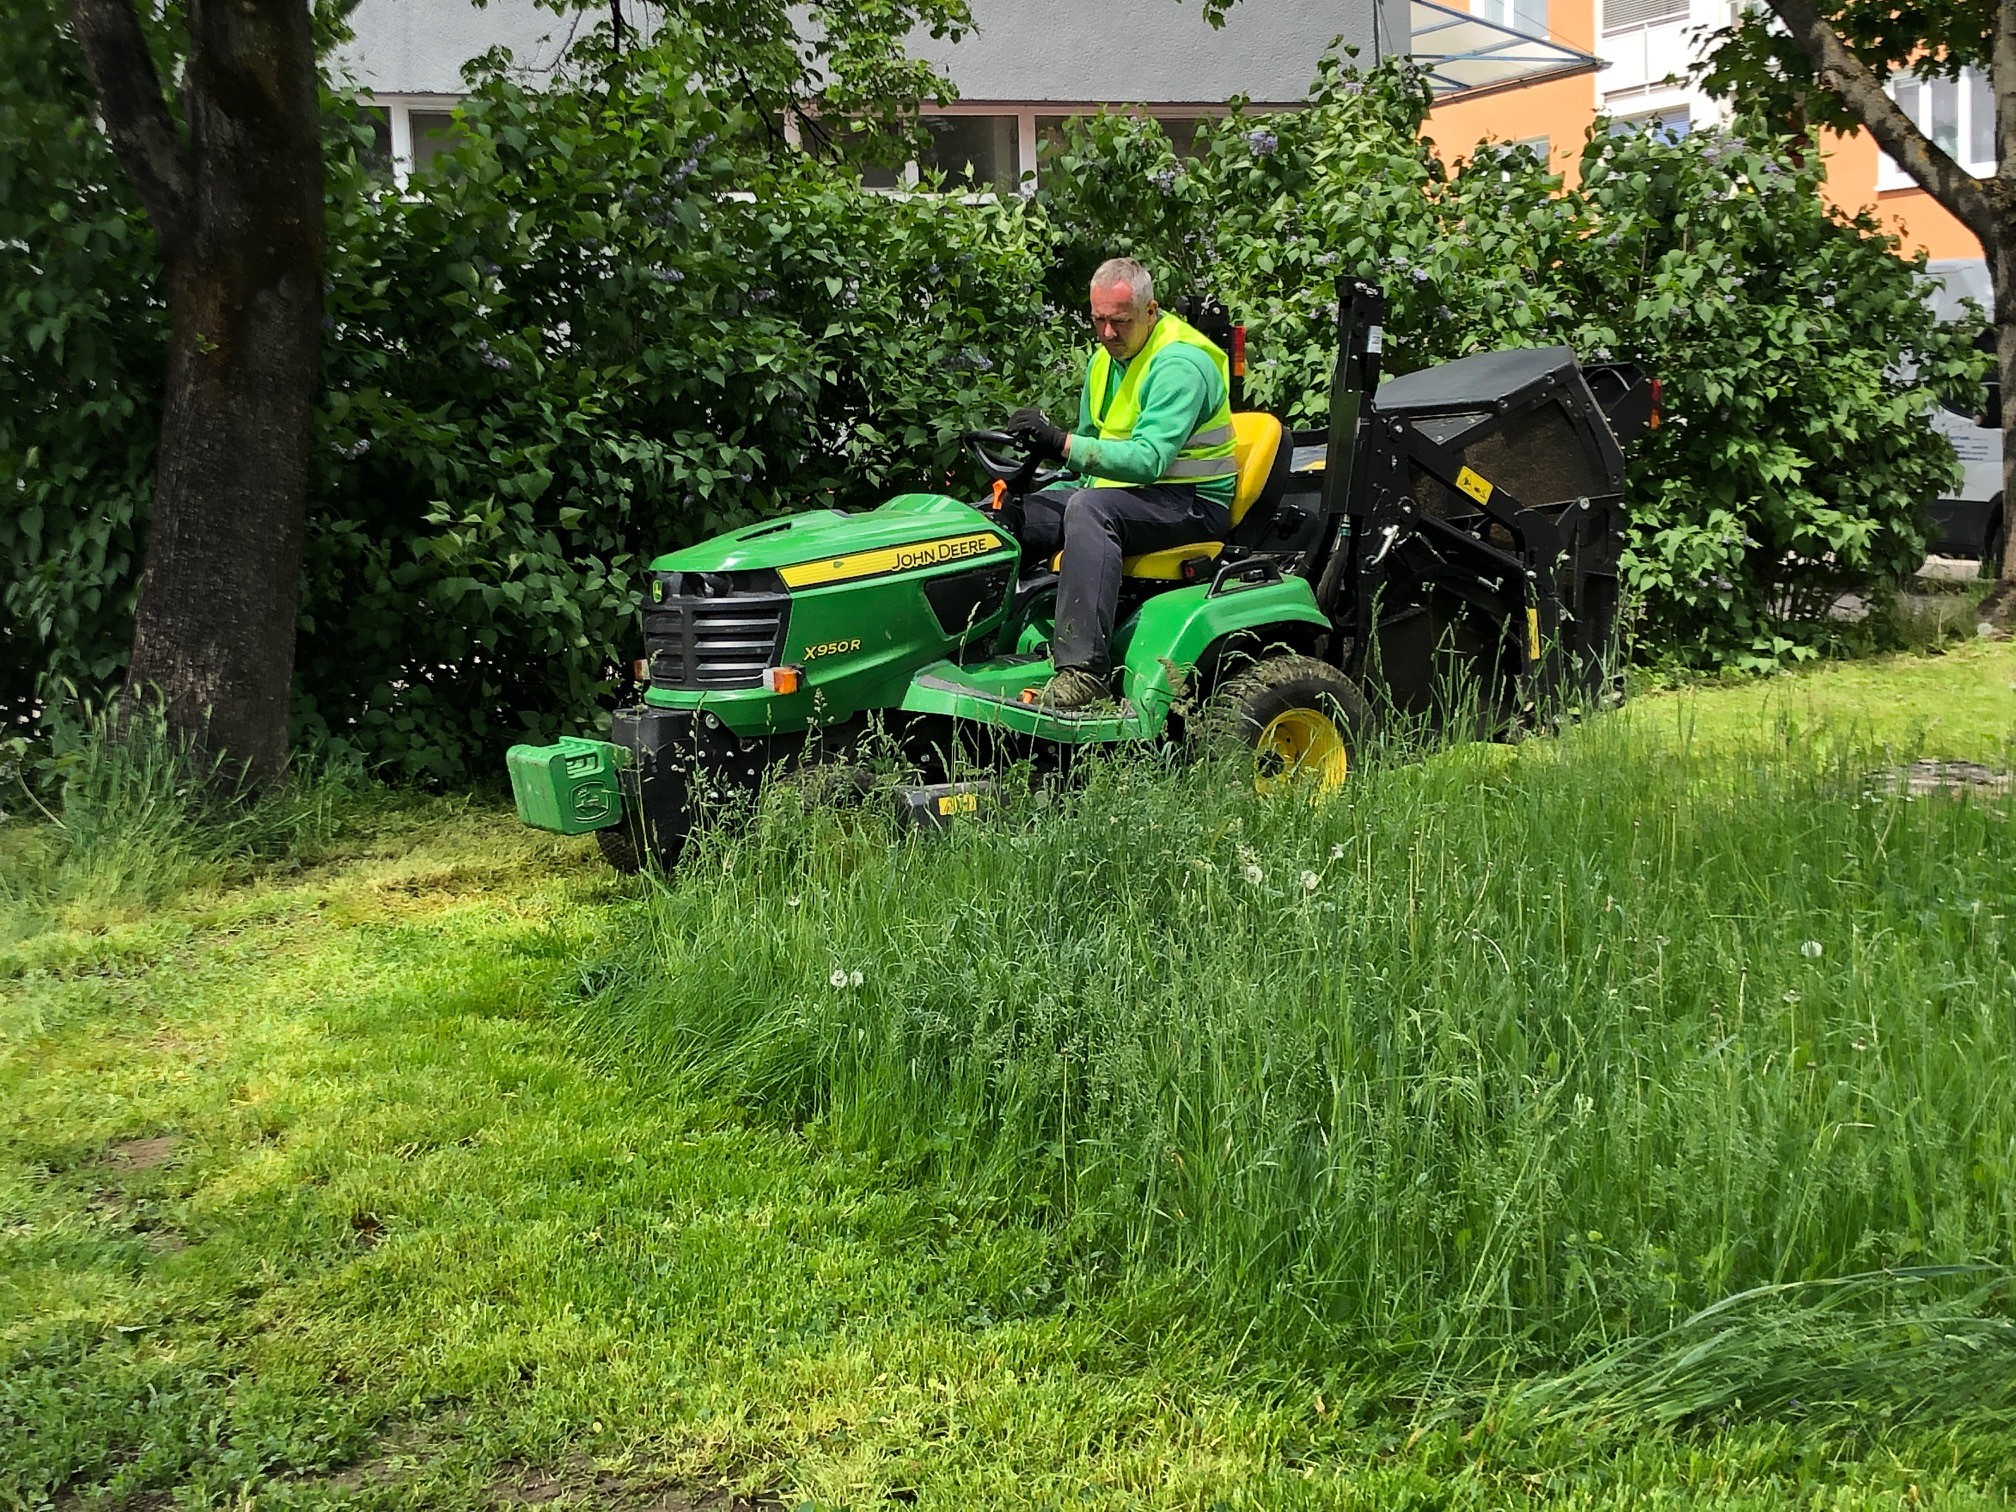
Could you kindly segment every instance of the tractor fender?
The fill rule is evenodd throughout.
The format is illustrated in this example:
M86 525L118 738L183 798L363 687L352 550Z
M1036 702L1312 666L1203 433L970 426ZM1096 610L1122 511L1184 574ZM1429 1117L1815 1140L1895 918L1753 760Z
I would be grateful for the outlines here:
M1210 585L1201 584L1156 595L1142 606L1116 659L1124 665L1124 693L1133 706L1144 734L1158 732L1208 648L1229 634L1266 631L1270 627L1293 628L1296 642L1307 641L1310 630L1329 632L1331 623L1318 607L1310 584L1303 578L1291 576L1276 580L1225 587L1214 593Z

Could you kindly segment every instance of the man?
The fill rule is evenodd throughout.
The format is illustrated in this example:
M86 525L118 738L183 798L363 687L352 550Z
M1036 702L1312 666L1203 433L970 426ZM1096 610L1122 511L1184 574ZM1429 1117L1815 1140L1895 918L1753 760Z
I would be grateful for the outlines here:
M1130 258L1102 263L1090 283L1091 316L1098 347L1089 360L1077 427L1068 434L1033 407L1017 411L1008 425L1038 456L1068 463L1077 479L1027 498L1019 534L1027 562L1062 552L1051 654L1056 673L1043 698L1047 707L1080 710L1112 699L1110 651L1124 556L1225 537L1236 484L1227 359L1223 351L1178 317L1158 309L1148 269Z

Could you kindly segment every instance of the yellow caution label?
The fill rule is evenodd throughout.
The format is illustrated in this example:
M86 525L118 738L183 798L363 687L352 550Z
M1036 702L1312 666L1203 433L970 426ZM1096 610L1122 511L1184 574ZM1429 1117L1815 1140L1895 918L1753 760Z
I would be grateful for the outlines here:
M945 816L976 813L978 793L968 792L941 796L937 801L937 810L940 815Z
M1000 535L987 531L855 553L782 567L778 571L786 586L794 588L815 586L877 575L924 569L990 553L1006 544Z
M1494 485L1466 465L1460 469L1455 481L1457 488L1480 504L1488 503L1494 491Z
M1538 608L1529 605L1526 610L1528 637L1528 651L1529 661L1537 663L1541 655L1541 646Z

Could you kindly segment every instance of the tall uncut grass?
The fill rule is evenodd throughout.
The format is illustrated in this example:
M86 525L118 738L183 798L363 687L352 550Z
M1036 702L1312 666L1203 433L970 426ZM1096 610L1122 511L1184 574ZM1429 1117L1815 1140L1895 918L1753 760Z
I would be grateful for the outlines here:
M0 944L58 916L87 924L109 912L145 910L183 889L224 878L236 865L281 855L334 833L338 807L358 783L354 771L308 758L265 792L255 793L213 764L205 764L169 733L160 714L141 711L120 718L90 713L59 733L54 752L32 768L0 769L0 908Z
M1788 730L1751 751L1714 754L1605 720L1558 741L1367 764L1334 802L1255 799L1222 771L1122 762L1095 766L1068 795L1026 795L953 832L897 842L879 820L773 803L752 829L704 853L658 894L585 1018L635 1074L706 1092L868 1154L982 1215L1048 1226L1076 1287L1130 1290L1290 1368L1357 1369L1410 1392L1469 1391L1526 1378L1536 1410L1633 1408L1674 1418L1725 1404L1952 1406L2016 1413L2010 1270L2016 1230L2016 832L2007 798L1907 797L1882 775L1898 762Z

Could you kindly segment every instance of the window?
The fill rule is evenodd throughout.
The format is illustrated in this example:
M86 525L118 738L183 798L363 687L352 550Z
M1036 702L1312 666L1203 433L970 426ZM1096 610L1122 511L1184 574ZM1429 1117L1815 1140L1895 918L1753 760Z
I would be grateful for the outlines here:
M391 179L402 189L408 185L414 173L429 170L439 157L463 139L463 129L454 123L453 112L462 99L458 95L376 95L363 98L374 133L374 151L365 155L382 167L389 167Z
M1615 118L1609 123L1609 135L1622 136L1640 132L1650 133L1667 142L1674 142L1687 135L1690 128L1690 113L1687 106Z
M1530 35L1544 37L1548 34L1548 0L1471 0L1471 14L1480 19Z
M454 147L462 134L449 111L409 111L412 171L417 173L429 171L440 156Z
M1969 172L1981 177L1995 173L1994 102L1987 79L1977 69L1965 68L1957 78L1925 78L1903 74L1892 79L1888 90L1906 117ZM1914 181L1885 153L1879 160L1877 189L1886 190L1912 187Z
M1010 115L944 115L923 117L923 124L931 136L931 146L919 160L920 169L942 171L951 182L1004 192L1016 191L1020 176L1017 117Z
M1689 0L1606 0L1603 15L1603 30L1607 34L1687 19L1690 8Z
M370 147L360 150L360 159L374 174L386 179L394 178L394 156L391 112L388 106L365 106L360 113L370 128L372 137Z
M1164 115L1156 113L1153 117L1161 127L1178 158L1195 159L1203 147L1198 138L1199 129L1223 119L1221 115ZM1047 157L1062 149L1068 126L1081 117L1039 114L1033 118L1039 157Z

